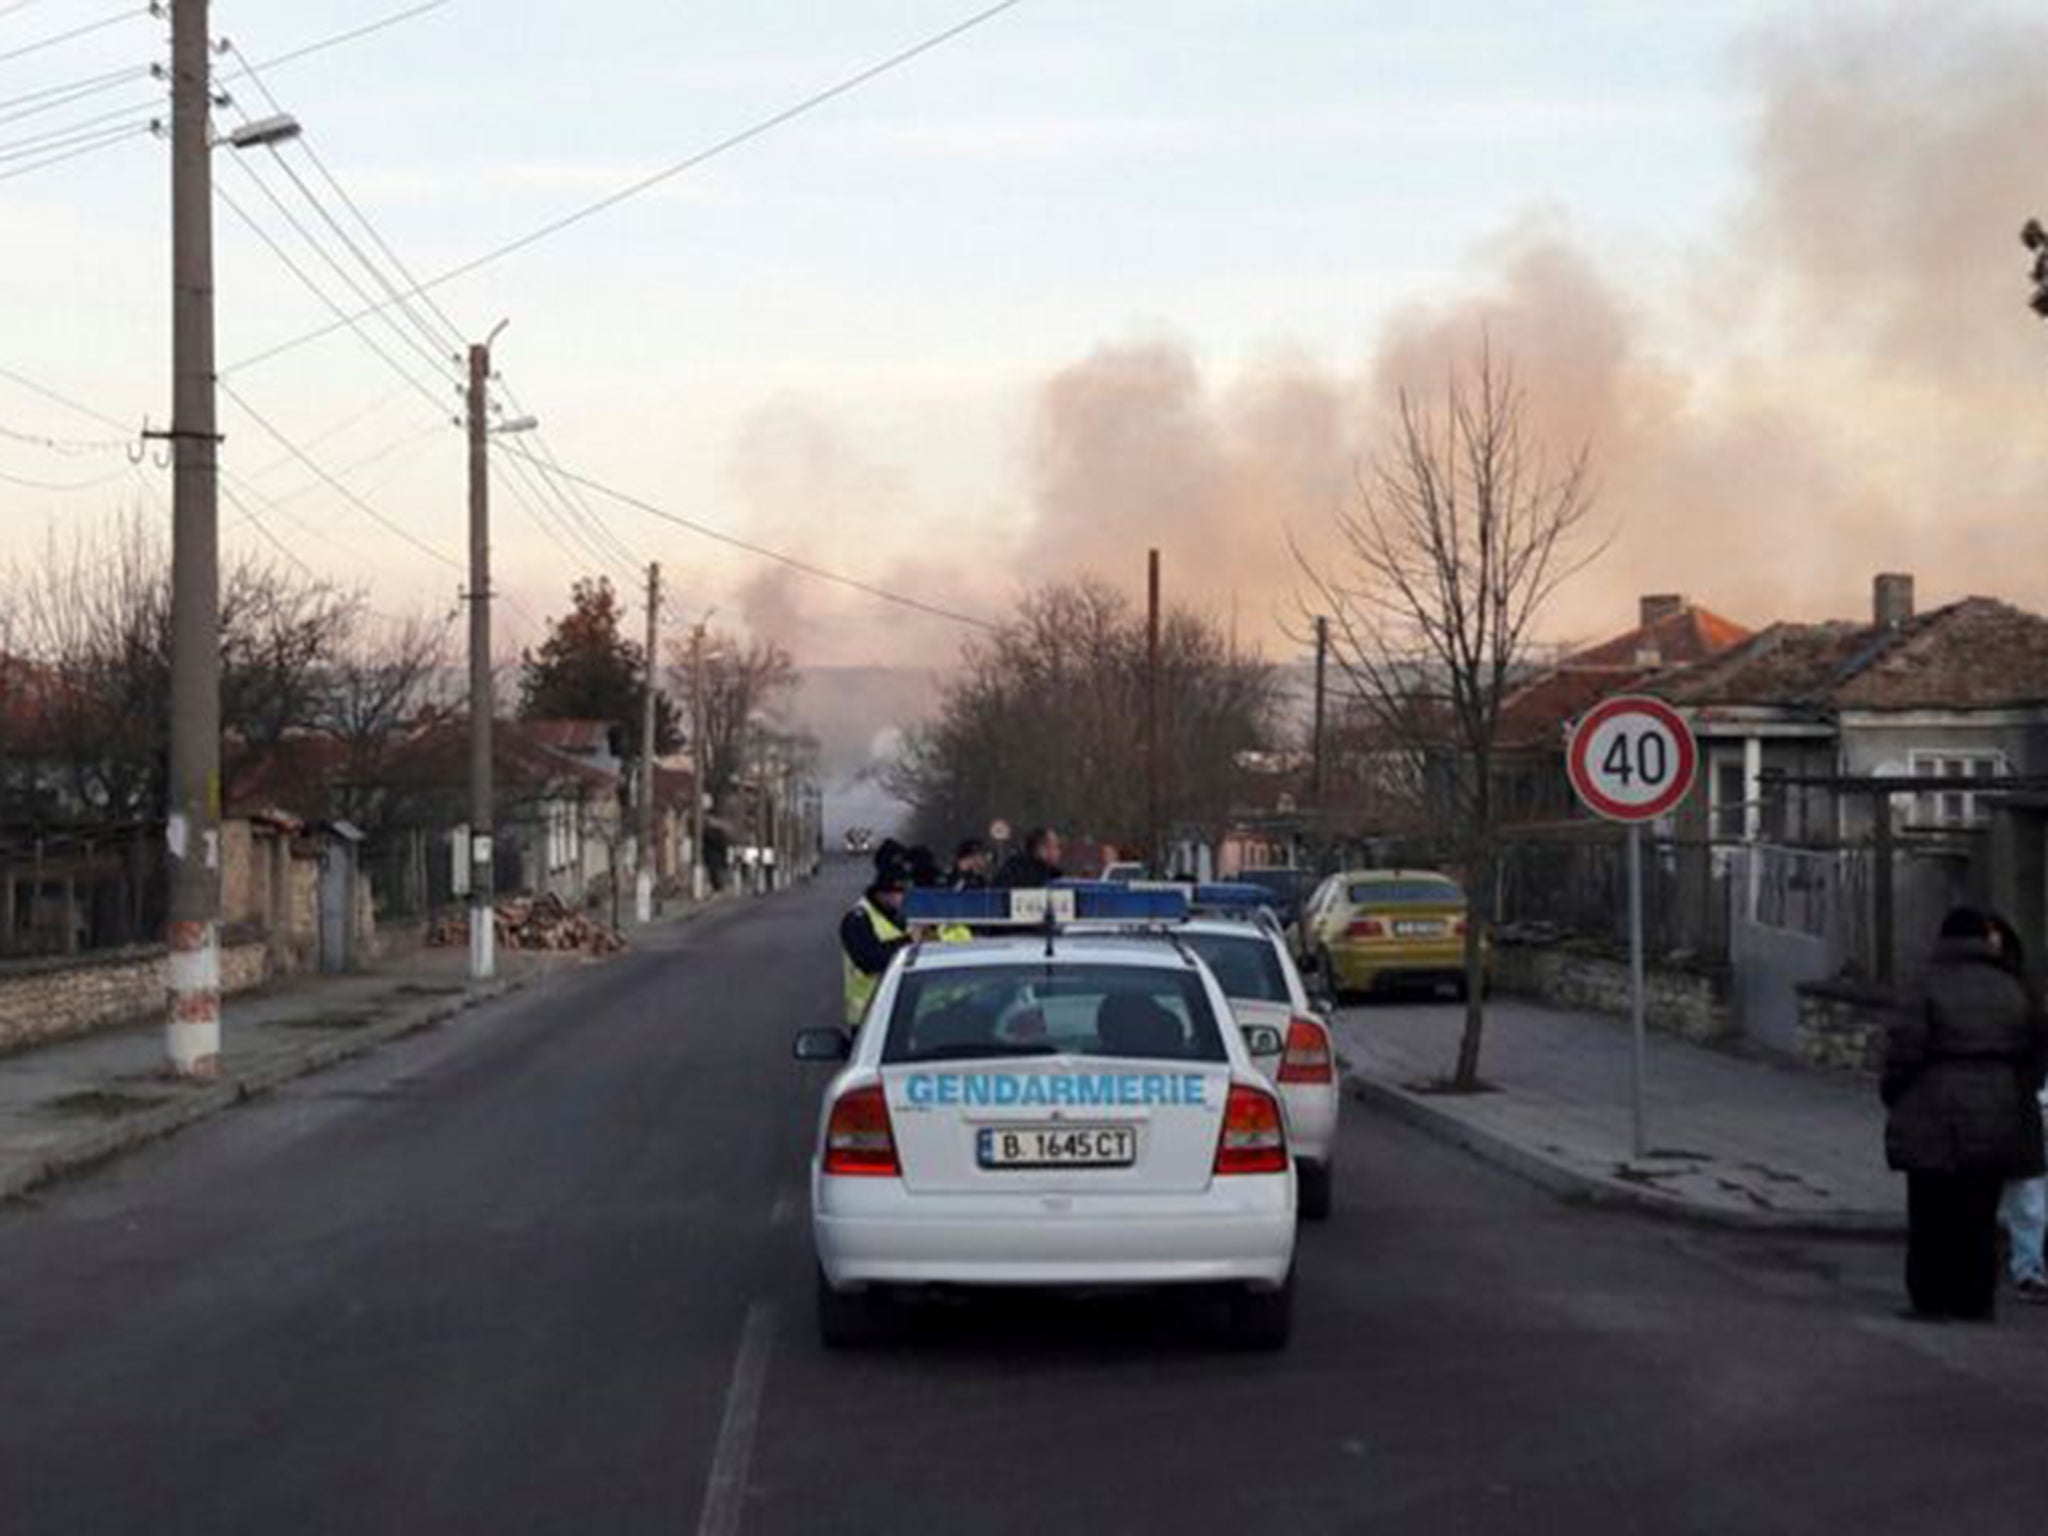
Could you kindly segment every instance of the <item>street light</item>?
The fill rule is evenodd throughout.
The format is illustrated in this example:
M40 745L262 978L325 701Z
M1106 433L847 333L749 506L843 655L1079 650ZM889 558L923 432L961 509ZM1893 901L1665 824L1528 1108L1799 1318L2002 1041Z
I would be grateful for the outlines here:
M288 114L278 114L249 122L230 132L222 142L238 150L273 146L298 138L303 130L297 119Z

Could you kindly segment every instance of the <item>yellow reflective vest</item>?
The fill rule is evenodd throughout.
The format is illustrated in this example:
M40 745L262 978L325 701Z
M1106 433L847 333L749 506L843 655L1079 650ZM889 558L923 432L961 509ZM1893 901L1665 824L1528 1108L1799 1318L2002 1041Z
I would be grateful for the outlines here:
M880 973L870 975L860 970L843 950L845 1022L849 1028L857 1028L863 1019L879 983ZM865 917L879 942L890 943L907 937L906 931L873 903L864 897L853 910Z

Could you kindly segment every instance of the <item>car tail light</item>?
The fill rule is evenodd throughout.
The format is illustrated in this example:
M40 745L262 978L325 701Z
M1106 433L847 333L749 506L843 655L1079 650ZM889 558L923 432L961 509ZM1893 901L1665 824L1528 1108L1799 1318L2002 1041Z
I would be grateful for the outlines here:
M1377 918L1365 918L1351 922L1346 929L1347 936L1354 938L1376 939L1385 937L1387 932L1385 923Z
M1326 1084L1334 1081L1334 1066L1329 1035L1324 1027L1312 1020L1297 1017L1290 1021L1286 1038L1285 1048L1277 1079L1281 1083L1309 1083Z
M871 1084L845 1092L833 1105L826 1131L822 1172L829 1175L856 1176L900 1176L901 1171L891 1127L884 1090L880 1084Z
M1285 1172L1290 1164L1279 1104L1274 1095L1250 1085L1234 1084L1229 1091L1214 1168L1215 1175Z
M1467 919L1460 917L1453 924L1453 933L1459 937L1463 937L1467 934L1468 928Z

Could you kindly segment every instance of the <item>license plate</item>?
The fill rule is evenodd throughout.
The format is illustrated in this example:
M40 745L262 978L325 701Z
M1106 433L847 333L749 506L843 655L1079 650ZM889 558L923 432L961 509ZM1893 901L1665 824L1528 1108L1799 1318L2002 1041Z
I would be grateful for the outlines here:
M980 1129L977 1134L977 1162L984 1168L1121 1167L1133 1165L1136 1154L1136 1130L1126 1127L1021 1126Z
M1446 932L1446 924L1440 921L1418 920L1407 920L1394 922L1393 930L1397 937L1438 937Z

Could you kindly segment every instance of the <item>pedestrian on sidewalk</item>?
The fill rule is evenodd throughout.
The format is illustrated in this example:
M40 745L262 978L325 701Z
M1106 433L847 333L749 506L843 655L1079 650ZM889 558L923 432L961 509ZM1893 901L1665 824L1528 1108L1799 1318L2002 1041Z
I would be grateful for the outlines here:
M2044 1264L2044 1239L2048 1239L2048 1175L2007 1181L2001 1196L1998 1217L2006 1238L2008 1276L2020 1300L2035 1303L2048 1302L2048 1264ZM2026 948L2013 924L1995 912L1989 918L2001 960L2022 985L2031 1004L2038 1009L2045 1003L2041 979L2029 963ZM2048 1098L2036 1101L2048 1108Z
M2048 1018L2000 956L1990 919L1978 909L1957 908L1944 919L1918 1002L1903 1012L1890 1029L1881 1090L1888 1112L1885 1139L1887 1164L1908 1177L1908 1251L1905 1277L1913 1317L1924 1319L1991 1320L1997 1288L1997 1212L2004 1185L2010 1179L2039 1176L2044 1170L2043 1125L2036 1098L2048 1065Z

